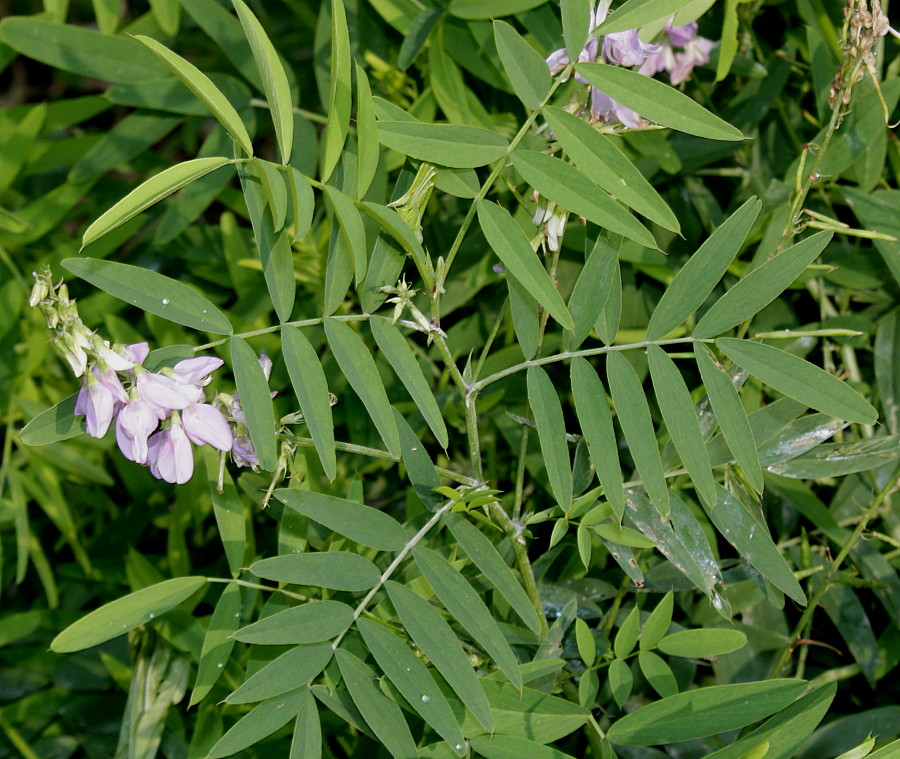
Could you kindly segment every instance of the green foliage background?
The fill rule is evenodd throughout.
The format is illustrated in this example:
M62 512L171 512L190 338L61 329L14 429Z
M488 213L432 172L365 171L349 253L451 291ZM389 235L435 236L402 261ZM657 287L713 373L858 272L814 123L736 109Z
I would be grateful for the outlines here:
M896 492L900 446L900 242L897 140L886 123L900 95L900 58L893 37L880 37L865 68L838 5L818 0L631 1L615 12L651 26L678 10L721 45L682 90L703 112L669 89L649 90L665 126L607 137L627 160L620 175L577 148L578 127L559 110L585 90L574 79L551 88L542 59L565 41L577 52L579 1L470 3L261 1L235 10L214 0L4 3L0 25L0 411L4 437L0 465L0 757L310 756L771 757L896 756L900 722L895 671L900 659L900 520ZM30 273L44 265L67 280L86 324L119 344L149 340L161 367L198 352L226 359L216 389L259 401L248 422L264 471L231 469L219 494L216 457L199 454L191 482L169 487L72 423L74 380L29 301ZM571 211L560 254L535 254L532 188ZM435 190L422 208L422 239L385 205L409 189L424 158L438 165ZM198 100L160 60L166 46L212 79L194 79ZM386 287L402 275L418 293L395 327ZM165 199L152 205L136 187L174 166ZM273 403L253 366L260 351L273 357ZM328 556L319 575L301 574L297 557ZM547 158L547 120L568 161ZM583 76L613 88L615 74L589 65ZM621 176L620 201L644 215L643 225L608 197ZM302 409L305 423L278 422Z

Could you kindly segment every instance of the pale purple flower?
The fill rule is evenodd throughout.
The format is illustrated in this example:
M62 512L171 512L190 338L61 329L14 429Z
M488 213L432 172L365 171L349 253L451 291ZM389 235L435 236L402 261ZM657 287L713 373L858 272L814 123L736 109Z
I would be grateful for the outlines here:
M212 379L208 375L223 365L224 361L216 357L201 356L180 361L173 367L172 376L177 382L184 384L206 385Z
M231 430L221 411L209 404L193 404L185 409L182 415L182 420L185 432L190 440L197 446L208 444L221 451L228 451L232 449L233 437Z
M87 434L97 438L104 437L115 414L116 408L116 400L112 393L96 376L93 372L88 372L85 377L75 405L75 414L85 416Z
M684 52L675 54L675 66L669 70L671 83L676 86L689 78L695 66L703 65L709 62L711 53L714 43L708 39L699 37L685 44Z
M171 427L156 433L149 438L147 462L152 475L169 483L183 484L191 479L194 467L193 454L190 442L180 421L177 414L173 414Z
M135 397L126 404L119 413L116 422L116 436L119 447L125 457L142 465L147 463L149 454L148 445L148 437L156 428L158 424L158 417L155 408L139 397Z
M647 57L647 58L638 70L639 73L648 76L652 76L663 71L670 71L675 65L675 53L673 47L669 44L662 44L659 51Z
M255 466L258 462L258 458L255 453L255 449L248 435L241 435L234 438L231 450L233 461L237 467Z
M136 372L136 385L141 398L156 407L157 415L163 420L168 414L168 410L181 410L186 408L190 405L202 401L203 397L203 391L199 386L191 384L184 384L161 374L141 370Z
M570 61L567 51L564 47L551 53L546 59L552 75L560 73L569 65ZM577 62L583 63L596 61L598 52L599 44L598 38L594 35L590 34L578 58ZM589 30L593 31L598 25L604 22L607 16L610 0L599 0L597 7L590 10ZM575 76L576 80L583 84L587 84L586 80L576 73Z
M604 36L601 53L602 58L607 62L630 67L640 66L648 55L657 53L661 50L661 46L642 42L639 37L636 29L621 32L608 34Z

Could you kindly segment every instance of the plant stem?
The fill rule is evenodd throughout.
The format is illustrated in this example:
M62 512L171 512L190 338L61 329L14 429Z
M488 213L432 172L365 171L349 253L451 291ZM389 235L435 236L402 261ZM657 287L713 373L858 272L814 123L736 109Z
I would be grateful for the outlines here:
M524 588L529 599L534 607L540 621L541 629L540 636L546 636L548 628L540 595L527 552L526 544L518 526L509 516L498 501L493 501L488 506L490 514L504 531L512 544L518 567L522 576Z
M395 571L410 552L428 533L440 520L442 516L455 505L455 501L449 501L439 508L422 527L406 544L382 574L378 582L361 601L354 611L354 621L360 617L369 603L391 577ZM332 643L332 649L336 650L349 629L341 633Z
M478 393L487 386L504 378L533 366L540 366L577 357L599 355L608 353L642 349L654 345L665 345L703 343L713 343L714 339L699 339L691 337L663 340L649 340L630 344L603 346L603 347L558 353L544 357L532 359L502 370L472 384L470 390L473 395Z
M770 677L777 677L787 663L794 648L803 635L805 629L811 622L813 614L821 600L830 587L842 564L860 539L868 524L877 514L880 508L896 487L900 476L900 467L898 467L885 484L878 492L869 507L864 511L853 532L829 567L826 576L809 600L806 608L794 629L788 644L783 650L772 669Z
M216 583L227 584L234 583L240 586L264 591L280 593L288 597L305 602L310 602L318 600L299 594L279 588L251 582L234 578L220 578L206 577L206 581L210 583Z

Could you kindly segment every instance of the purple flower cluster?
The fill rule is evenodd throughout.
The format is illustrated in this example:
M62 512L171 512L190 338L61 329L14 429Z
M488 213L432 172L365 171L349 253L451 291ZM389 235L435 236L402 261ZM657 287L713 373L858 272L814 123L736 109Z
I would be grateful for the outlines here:
M591 33L576 62L601 62L635 68L639 73L650 76L665 70L669 74L671 83L676 86L688 79L694 67L708 62L713 42L697 35L698 23L694 22L686 25L674 27L667 24L661 42L653 44L642 42L636 29L604 35L602 41ZM615 101L596 87L590 86L590 114L592 120L620 124L633 129L639 128L646 123L639 114ZM570 59L564 47L550 54L546 60L552 74L560 73L569 65ZM590 26L591 32L606 20L611 0L599 0L596 8L591 10ZM584 85L589 83L576 73L575 78Z
M114 418L118 446L125 457L148 468L155 477L173 483L183 484L192 477L194 465L191 443L198 446L209 445L221 451L231 451L234 441L232 430L221 410L205 402L204 386L211 380L211 374L225 362L216 357L200 357L183 360L170 369L152 372L142 366L150 350L146 342L126 346L119 351L110 350L106 360L98 361L85 375L75 408L75 414L85 416L87 433L95 437L104 437ZM123 384L120 373L124 374L129 390ZM156 430L162 421L164 429Z

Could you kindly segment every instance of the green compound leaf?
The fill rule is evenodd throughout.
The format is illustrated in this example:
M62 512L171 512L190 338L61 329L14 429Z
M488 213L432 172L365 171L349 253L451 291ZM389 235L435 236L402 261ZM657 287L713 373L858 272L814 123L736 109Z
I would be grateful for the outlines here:
M659 656L651 651L641 650L638 655L638 662L642 673L648 682L661 697L668 697L678 693L678 688L674 674L668 664Z
M663 295L652 315L647 330L647 340L659 340L680 324L703 304L739 252L762 207L760 200L751 198L724 222L700 247L677 274Z
M517 150L512 156L512 164L529 185L543 196L569 211L586 218L601 227L622 235L648 248L654 249L658 246L651 233L624 208L617 203L590 178L570 164L556 157L532 151Z
M448 434L441 410L413 352L408 342L396 327L386 318L375 316L368 321L379 348L408 392L442 448L446 449L448 444Z
M457 636L443 618L428 602L406 587L392 581L385 584L388 594L404 626L418 647L437 669L463 703L486 730L492 731L494 727L493 715L483 688Z
M249 568L250 572L258 577L278 582L319 587L345 591L358 591L367 590L378 584L381 576L380 570L371 562L360 555L347 552L332 551L279 556L254 562Z
M769 345L731 338L722 338L716 341L716 346L729 358L771 388L812 408L834 417L862 424L874 424L878 418L878 412L857 392L837 378L820 368L800 358Z
M229 101L210 79L192 64L176 54L154 39L136 34L135 38L156 55L172 72L210 111L247 155L253 155L253 146L246 128L237 112Z
M529 628L536 633L541 631L541 623L534 606L511 570L492 543L483 533L463 518L448 512L443 518L451 532L472 562L482 571L487 579L503 596Z
M249 434L259 461L259 466L268 471L273 471L277 465L277 456L276 431L272 399L267 380L256 353L244 339L236 336L230 339L231 359L236 385Z
M86 649L100 644L124 634L166 613L191 596L206 584L206 578L198 576L170 579L142 589L104 605L72 624L56 636L49 647L56 653L69 653Z
M235 583L228 583L216 605L204 638L195 684L190 699L189 706L193 706L203 700L217 682L232 652L235 641L231 636L238 629L241 607L240 587Z
M720 334L752 317L777 298L821 253L831 241L834 232L823 231L791 247L752 271L727 292L703 315L693 332L695 338L708 338Z
M767 681L706 687L668 697L639 709L614 723L607 733L610 742L624 746L648 746L690 740L741 728L785 708L806 689L807 682L797 680L777 679Z
M508 23L501 21L494 21L493 25L495 42L500 59L516 94L525 106L533 110L538 109L550 90L552 82L548 66L539 53Z
M324 191L334 211L340 226L340 231L344 238L352 259L355 279L357 285L365 279L368 262L366 236L362 218L353 201L346 195L330 185L326 185Z
M680 232L680 225L676 216L659 194L641 173L617 146L615 138L604 135L582 120L559 108L546 106L542 111L556 138L577 167L606 191L634 210L671 231Z
M718 500L714 509L707 509L710 519L719 531L737 550L740 555L744 558L766 578L800 605L806 605L806 597L793 572L772 540L765 525L758 523L738 499L723 487L717 486Z
M87 228L82 239L82 249L183 187L205 175L232 162L226 157L210 157L190 160L168 168L147 180L104 213Z
M571 465L562 408L557 391L546 372L541 367L530 367L527 372L527 388L529 405L533 411L543 458L551 488L558 504L567 513L571 506L573 489Z
M592 3L588 0L563 0L560 4L561 8L563 36L565 43L566 51L570 61L578 58L588 39L591 30Z
M741 469L756 492L762 492L764 483L755 441L748 418L736 389L729 376L716 364L712 353L704 344L695 344L695 359L714 413L726 442Z
M44 411L27 423L20 433L20 439L23 444L30 446L42 446L58 442L79 436L85 432L84 418L75 416L74 411L78 396L77 392Z
M351 55L349 29L343 0L331 0L331 33L330 80L328 102L328 121L326 129L322 166L321 181L326 182L331 176L340 158L350 126L352 90L351 85L352 62Z
M259 645L307 644L330 640L345 631L354 621L353 609L348 605L334 601L311 602L275 613L237 631L233 636L238 641Z
M713 140L738 141L745 139L741 131L711 113L687 96L670 86L632 70L602 63L578 63L576 69L588 82L625 107L633 110L645 118L672 129Z
M497 735L492 737L482 736L475 737L471 741L472 748L487 759L522 759L526 756L530 759L573 759L572 756L549 746L542 745L524 738L506 735Z
M371 669L358 658L344 649L340 649L335 653L340 670L354 703L365 721L391 755L396 759L409 759L418 755L412 735L400 709L397 704L382 693L375 683L375 676Z
M597 34L609 34L639 28L654 21L661 19L667 19L693 2L693 0L629 0L614 11L607 20L598 27Z
M478 127L398 121L380 121L378 125L379 141L385 146L416 159L454 168L474 168L494 162L505 155L509 146L506 140L496 133Z
M432 676L415 653L397 636L381 625L366 619L359 619L357 626L375 660L401 694L426 723L452 747L464 745L463 735L448 702Z
M291 93L286 73L277 52L256 17L241 0L233 0L233 4L250 45L256 65L261 77L272 118L281 155L281 163L286 165L290 159L294 132Z
M334 654L331 643L298 646L277 657L253 674L236 690L227 697L226 702L233 704L253 703L275 697L295 689L302 683L308 683L322 671L331 660Z
M509 271L529 293L539 303L566 329L574 329L574 324L563 300L525 234L507 211L493 202L483 201L478 204L477 210L479 223L491 248Z
M309 693L308 688L304 687L260 704L244 716L213 746L208 755L209 759L220 759L237 753L253 745L282 727L295 717L307 700Z
M716 503L716 488L709 457L697 414L689 391L681 373L667 353L657 345L650 345L648 349L648 360L656 398L675 448L690 476L699 495L710 508Z
M289 759L322 759L322 730L316 702L309 690L297 716L294 729Z
M657 510L664 516L669 513L669 493L647 401L637 374L627 359L618 352L612 352L607 357L607 372L609 385L618 418L642 482Z
M642 628L640 636L640 650L650 650L656 647L659 641L665 636L672 621L674 606L674 596L670 590L656 606L647 619Z
M123 301L162 318L199 331L225 335L231 334L232 328L225 315L205 297L192 288L178 281L148 269L112 261L87 258L69 258L62 261L63 267L85 281Z
M282 354L309 433L313 440L324 471L329 480L334 480L337 473L334 434L334 428L330 396L325 375L317 354L309 341L298 328L286 326L282 328Z
M402 525L387 514L367 506L331 496L305 491L290 489L279 489L274 491L274 496L287 506L332 530L358 543L378 550L399 551L406 545L407 537Z
M440 555L420 545L412 549L416 563L442 603L469 633L473 638L494 660L513 685L520 689L523 685L518 663L507 641L487 607L473 587L453 565Z
M572 390L577 417L589 450L591 458L606 497L617 518L621 520L625 510L624 482L618 455L618 447L605 387L594 369L586 359L578 357L572 360L570 369Z
M661 652L668 655L691 658L700 658L724 655L738 650L747 644L747 636L738 630L706 628L702 629L685 630L667 635L658 642L658 647Z
M400 447L399 434L394 416L383 384L369 349L353 329L342 322L334 319L326 319L324 325L329 345L341 370L355 392L360 397L388 450L394 458L400 458Z

